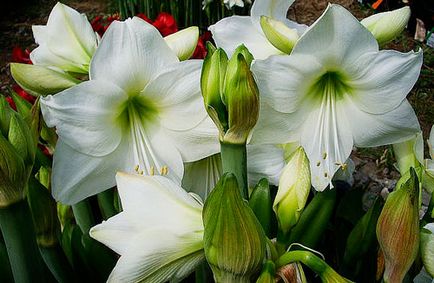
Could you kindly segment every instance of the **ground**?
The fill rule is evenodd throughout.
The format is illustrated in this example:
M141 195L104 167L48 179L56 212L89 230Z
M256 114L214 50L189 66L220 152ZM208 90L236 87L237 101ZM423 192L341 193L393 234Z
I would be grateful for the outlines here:
M33 0L34 4L23 3L22 8L7 8L0 11L0 93L7 94L13 82L10 75L8 62L10 61L12 48L16 46L32 49L36 47L32 36L31 25L46 23L49 12L57 1L51 0ZM413 40L413 36L406 31L398 38L385 47L402 51L407 51L422 48L424 52L424 63L419 80L408 97L419 118L425 140L428 136L431 127L434 122L434 49ZM371 149L357 149L352 156L359 172L355 175L357 184L371 188L371 191L377 193L385 188L392 189L399 175L393 166L394 162L390 147L386 147ZM288 13L289 17L301 23L310 24L320 15L327 5L328 1L323 0L313 1L306 1L297 0L292 6ZM103 0L91 1L70 0L63 2L86 14L90 20L95 16L115 11L116 7ZM365 6L361 6L357 1L349 0L331 1L339 3L351 10L354 15L360 19L372 14L373 10Z

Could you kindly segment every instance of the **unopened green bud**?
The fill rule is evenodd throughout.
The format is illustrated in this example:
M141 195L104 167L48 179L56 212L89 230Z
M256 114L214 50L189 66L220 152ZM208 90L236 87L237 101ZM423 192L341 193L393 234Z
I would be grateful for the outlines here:
M385 271L383 277L385 282L401 282L417 256L419 245L419 192L420 194L419 182L416 171L411 167L409 173L400 178L405 178L405 180L397 183L402 185L389 195L378 220L377 227L377 238L385 259Z
M208 52L203 64L201 78L201 88L204 101L205 107L209 115L216 125L220 133L220 138L221 140L228 127L227 114L226 108L222 101L221 96L224 86L224 79L226 72L228 62L228 58L224 50L220 48L216 50L210 42L207 45Z
M12 75L16 82L27 92L35 96L55 94L78 84L80 81L74 78L66 73L47 68L46 67L28 64L12 63L10 65Z
M236 177L232 174L225 173L221 178L214 189L209 196L204 206L203 212L204 230L204 246L206 258L212 269L214 276L216 282L250 282L251 277L259 272L266 255L266 238L261 226L246 201L244 201L239 190Z
M249 205L255 214L255 215L263 228L264 231L267 236L270 234L271 230L272 205L272 199L268 180L266 178L262 178L258 183L253 190L250 196Z
M275 47L283 53L290 54L295 44L299 38L298 34L296 29L292 29L288 27L283 23L279 21L266 16L261 16L260 21L261 28L269 42Z
M19 113L24 117L25 117L29 114L31 107L32 109L32 104L30 103L22 97L17 94L18 93L12 92L11 91L11 95L16 106L18 114Z
M7 137L9 130L10 118L13 113L13 111L10 107L4 96L0 95L0 133L5 137Z
M402 33L408 22L410 18L411 11L409 7L407 6L402 8L395 10L376 14L366 18L361 21L361 24L367 28L373 35L378 41L379 45L383 45L392 40Z
M304 208L311 188L310 169L309 161L303 148L299 147L292 155L289 159L289 161L283 170L280 178L278 190L273 206L275 212L279 223L279 230L285 235L287 235L293 226L297 223Z
M250 68L250 64L248 63L253 57L245 59L247 58L242 54L249 51L243 46L233 55L228 64L225 80L224 94L221 98L226 106L228 114L228 125L229 127L224 137L225 142L236 144L245 144L251 131L256 124L259 114L259 91Z
M429 223L422 228L420 238L420 248L422 261L427 272L433 277L434 277L434 223Z
M22 117L15 113L11 115L10 124L8 135L8 139L11 144L15 149L17 153L21 156L27 167L28 166L32 166L34 161L36 147L34 143L34 139L29 128L29 127Z
M248 65L250 66L254 59L253 55L250 52L244 44L242 44L236 48L231 58L233 58L239 54L242 54Z

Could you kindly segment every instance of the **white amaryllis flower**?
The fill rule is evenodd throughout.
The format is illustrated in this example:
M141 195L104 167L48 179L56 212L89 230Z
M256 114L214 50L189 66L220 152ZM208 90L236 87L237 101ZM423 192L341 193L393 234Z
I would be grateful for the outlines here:
M258 60L252 65L252 70L256 76L261 95L261 105L259 119L252 136L252 143L266 143L277 144L292 141L299 141L309 157L312 176L312 184L316 190L322 191L330 184L333 176L339 168L344 167L353 146L369 147L405 141L420 130L417 118L406 97L418 78L422 62L422 51L403 53L393 51L379 51L378 43L369 31L360 24L349 12L339 5L330 5L323 15L302 35L289 56L273 56L263 61Z
M76 73L88 73L89 66L92 56L97 48L98 38L86 16L67 6L58 2L51 11L46 25L36 25L32 26L33 33L36 43L40 45L30 53L30 59L34 64L49 67L54 67L63 70Z
M425 173L423 181L424 182L424 186L430 193L434 192L434 125L433 125L430 132L430 136L428 140L429 156L430 154L431 159L425 159L424 165Z
M202 202L188 194L185 190L168 178L160 176L142 176L117 173L116 178L123 211L91 229L90 236L106 245L121 256L108 279L108 282L165 282L169 280L177 282L192 272L197 265L204 259L203 242Z
M244 3L243 0L225 0L223 1L225 5L228 9L232 9L233 6L244 7Z
M291 21L286 18L287 10L295 0L255 0L251 9L251 16L233 16L225 18L213 25L209 27L217 46L223 48L227 53L230 58L235 50L241 43L245 45L256 59L264 59L271 55L282 54L282 52L272 45L268 40L262 30L260 23L261 16L266 16L272 18L273 20L282 22L286 27L297 30L298 34L302 34L306 28L306 25L301 25Z
M56 126L59 137L54 156L52 190L54 197L61 202L72 204L115 185L115 171L137 172L148 175L158 174L167 175L180 183L184 172L183 163L200 159L219 151L217 130L205 111L199 85L202 60L192 60L180 62L155 28L141 19L135 17L124 22L113 22L106 33L95 54L90 67L90 80L53 96L47 96L41 99L41 108L47 125Z

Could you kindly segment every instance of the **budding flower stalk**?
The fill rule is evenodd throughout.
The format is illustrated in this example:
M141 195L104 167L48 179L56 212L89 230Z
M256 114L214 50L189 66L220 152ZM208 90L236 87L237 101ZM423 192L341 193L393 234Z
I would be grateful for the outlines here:
M276 48L284 53L289 54L297 41L299 37L296 29L292 29L287 26L282 22L271 18L266 16L261 16L260 21L261 28L269 42Z
M265 236L260 224L256 218L253 212L248 205L242 198L238 188L236 177L232 174L224 174L206 201L203 212L204 230L204 243L205 255L214 275L215 282L250 282L251 277L260 271L265 255L266 242Z
M377 238L384 255L385 263L385 271L383 277L385 282L401 282L407 272L411 266L417 255L419 244L419 183L416 171L412 167L401 179L397 186L397 190L391 193L388 197L378 220L377 227Z

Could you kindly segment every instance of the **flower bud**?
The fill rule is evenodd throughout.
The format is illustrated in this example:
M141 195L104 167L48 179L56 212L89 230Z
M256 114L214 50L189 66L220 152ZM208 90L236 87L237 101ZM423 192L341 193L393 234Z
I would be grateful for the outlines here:
M272 199L268 180L266 178L262 178L258 183L253 190L250 196L249 205L260 223L266 235L269 236L271 231L272 209Z
M299 37L296 29L292 29L288 27L283 23L279 21L266 16L261 16L260 21L261 28L269 42L275 47L279 50L286 54L290 54L292 50Z
M378 41L379 45L383 45L392 40L402 33L408 22L409 21L411 12L408 6L395 10L376 14L366 18L361 21L361 24L367 28L373 35Z
M434 277L434 223L430 223L426 225L425 225L421 231L420 237L420 248L422 261L427 272L433 277Z
M0 208L5 207L18 201L24 198L24 190L34 161L36 149L36 145L29 126L19 114L10 109L5 99L0 97L0 168Z
M220 48L216 50L209 42L207 45L208 52L204 60L201 77L201 88L204 101L205 107L209 115L216 125L220 133L220 139L222 139L228 127L227 114L226 108L222 101L221 96L223 92L224 82L224 78L226 73L228 58L224 50Z
M299 147L292 155L289 159L289 161L283 170L280 179L277 194L273 204L273 209L276 213L279 225L279 229L284 235L288 234L292 227L297 223L304 208L310 191L311 186L309 161L302 147Z
M256 283L274 283L276 282L275 277L275 267L274 263L270 260L268 260L264 265L260 275L256 281Z
M214 276L216 282L250 282L250 278L255 274L259 272L265 257L266 243L266 239L263 231L261 225L248 205L243 199L238 188L236 177L232 174L225 173L222 177L206 201L203 212L204 230L204 246L206 258L212 269Z
M251 131L256 124L259 114L259 91L250 68L250 63L253 57L242 44L236 51L228 63L227 72L225 78L224 89L224 93L222 97L223 102L226 106L228 114L228 130L225 134L224 139L225 142L236 144L245 144Z
M383 277L385 282L401 282L407 272L416 258L419 246L419 181L415 170L412 167L401 179L398 183L396 191L392 192L388 197L378 220L377 227L377 238L382 251L384 255L385 265L385 271Z
M197 26L191 26L193 27L186 28L177 32L164 37L164 39L169 47L174 51L178 58L182 61L189 59L193 54L197 45L199 37L199 30Z
M12 63L10 65L12 75L15 81L27 92L35 96L55 94L78 84L80 81L65 73L47 68L46 67L28 64Z

